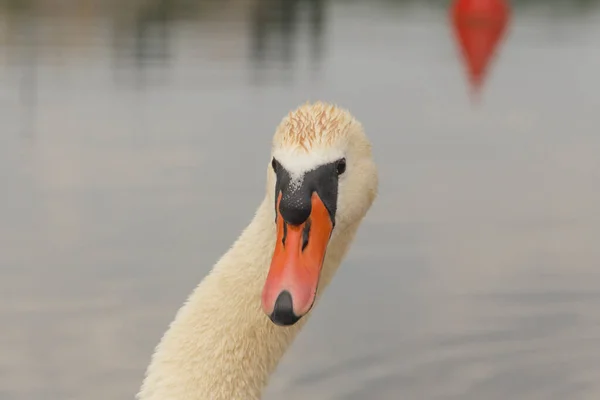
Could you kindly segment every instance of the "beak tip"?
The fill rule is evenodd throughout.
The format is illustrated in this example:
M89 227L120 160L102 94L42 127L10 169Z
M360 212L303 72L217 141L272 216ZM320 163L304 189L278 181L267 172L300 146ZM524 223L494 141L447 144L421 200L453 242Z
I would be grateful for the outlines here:
M292 297L289 291L283 290L279 295L276 300L273 308L273 312L269 316L270 320L275 324L279 326L290 326L295 324L300 320L301 316L297 316L294 312L293 307L293 302Z
M278 326L283 327L287 327L291 326L295 324L299 321L301 317L297 317L293 315L288 319L282 318L282 316L277 315L273 313L269 317L272 323Z

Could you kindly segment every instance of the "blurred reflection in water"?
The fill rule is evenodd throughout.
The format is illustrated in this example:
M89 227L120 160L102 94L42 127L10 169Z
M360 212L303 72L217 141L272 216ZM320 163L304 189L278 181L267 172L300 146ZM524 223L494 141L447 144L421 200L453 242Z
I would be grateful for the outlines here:
M513 1L511 30L486 80L484 100L475 111L468 100L463 70L448 23L447 2L385 1L261 2L257 0L197 1L67 1L0 1L0 317L0 396L1 400L130 399L137 390L152 349L186 296L246 225L262 197L271 135L281 116L306 99L333 100L349 108L363 122L374 143L381 170L381 193L347 260L307 326L273 378L265 399L568 399L596 399L600 394L600 252L596 243L600 233L600 157L599 115L600 17L599 1Z
M139 6L132 15L123 16L118 20L117 27L113 33L114 37L113 41L116 72L120 72L128 67L126 63L131 60L134 64L130 67L133 71L133 78L137 85L145 86L145 66L156 64L162 67L169 61L170 25L173 21L172 8L176 2L166 1L157 1L155 2L148 2ZM126 83L120 80L121 84Z
M302 6L306 7L309 14L310 43L313 68L321 57L323 37L325 4L323 0L259 0L254 8L252 38L253 43L252 55L259 73L264 70L267 50L271 34L278 31L280 40L271 48L275 51L270 52L271 57L280 58L284 62L283 67L287 69L292 68L293 56L296 49L296 44L298 29L298 23L301 16Z

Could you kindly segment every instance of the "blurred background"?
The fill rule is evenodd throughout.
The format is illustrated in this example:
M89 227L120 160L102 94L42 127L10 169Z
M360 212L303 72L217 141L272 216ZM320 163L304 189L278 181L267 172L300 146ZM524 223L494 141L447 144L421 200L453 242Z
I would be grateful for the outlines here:
M0 0L0 400L78 400L131 399L138 390L151 353L183 301L250 220L263 195L273 129L287 112L308 100L329 100L349 109L363 123L372 141L381 176L380 196L365 221L347 259L307 325L272 378L265 399L282 399L598 399L600 395L600 134L600 0L514 0L495 40L452 23L450 1L400 0L170 0ZM493 46L484 78L473 79L473 63L484 64Z

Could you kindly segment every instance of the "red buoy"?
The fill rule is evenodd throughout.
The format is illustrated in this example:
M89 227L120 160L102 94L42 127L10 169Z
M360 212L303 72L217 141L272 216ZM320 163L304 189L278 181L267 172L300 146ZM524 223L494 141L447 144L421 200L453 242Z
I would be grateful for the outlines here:
M510 9L506 0L455 0L450 10L452 26L466 67L470 84L475 94L479 93L485 79L489 64L494 55L500 41L503 37L510 17Z

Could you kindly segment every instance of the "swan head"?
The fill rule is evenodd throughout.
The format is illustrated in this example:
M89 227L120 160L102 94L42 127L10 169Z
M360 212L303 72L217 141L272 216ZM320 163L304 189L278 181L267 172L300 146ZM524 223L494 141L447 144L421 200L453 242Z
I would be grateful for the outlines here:
M371 145L360 123L347 111L333 105L320 103L306 104L288 114L279 125L273 138L272 155L268 169L267 196L272 199L277 233L274 253L262 294L262 309L274 323L282 326L293 325L313 307L326 252L336 241L351 240L350 236L342 233L355 230L375 199L378 185L378 173L372 157Z

